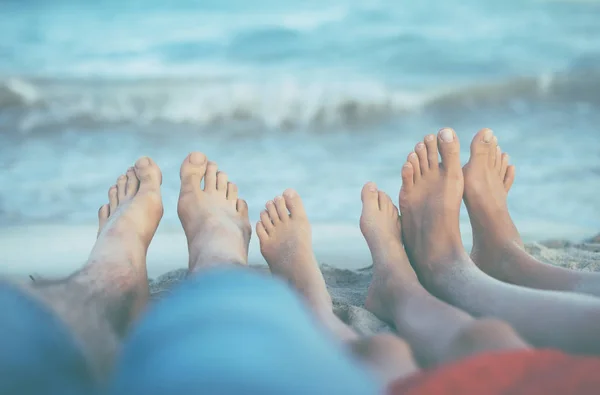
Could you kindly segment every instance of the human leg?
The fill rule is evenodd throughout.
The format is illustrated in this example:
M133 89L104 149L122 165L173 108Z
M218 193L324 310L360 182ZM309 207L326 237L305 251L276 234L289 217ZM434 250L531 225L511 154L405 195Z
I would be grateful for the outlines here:
M424 286L435 295L477 317L494 317L504 320L529 342L538 347L553 347L576 353L600 353L600 343L597 338L600 331L600 301L596 298L569 293L535 290L501 282L483 273L472 261L466 253L462 244L459 227L459 214L464 184L459 155L460 151L458 139L453 130L445 129L440 132L436 144L427 147L430 168L424 173L414 163L408 162L403 169L403 185L400 194L400 208L402 215L402 236L410 260ZM433 163L438 151L438 145L442 160L441 164ZM423 173L419 179L412 176L417 171Z
M383 320L392 323L401 336L408 341L421 363L426 366L434 366L485 351L527 348L526 343L506 324L496 320L476 320L468 314L436 298L427 292L419 282L415 273L411 266L401 241L401 227L398 211L389 197L372 183L367 183L362 190L363 209L360 222L361 228L372 254L374 275L365 304L366 308Z
M190 255L188 280L150 310L125 345L122 359L110 390L115 394L215 393L226 394L252 393L269 394L324 394L337 393L364 394L377 393L379 387L374 379L356 362L319 326L293 292L282 282L246 268L250 230L246 202L237 198L237 187L224 179L224 173L217 173L217 166L200 153L192 153L184 162L181 171L182 185L178 212L187 237Z
M362 339L356 332L337 317L333 312L332 300L327 290L324 278L318 266L312 247L312 238L311 227L301 199L295 190L287 189L284 194L267 203L256 228L260 240L261 250L273 274L289 282L303 297L320 323L345 344L359 357L368 364L387 382L409 375L418 370L407 345L398 338L390 335L379 335Z
M507 205L507 196L515 176L515 167L508 165L508 155L502 152L492 131L484 128L475 136L471 145L471 157L468 164L463 169L465 183L464 200L473 226L473 250L471 256L474 262L485 272L498 280L531 288L582 293L600 297L600 274L573 270L546 264L536 259L525 251L520 235L510 216Z

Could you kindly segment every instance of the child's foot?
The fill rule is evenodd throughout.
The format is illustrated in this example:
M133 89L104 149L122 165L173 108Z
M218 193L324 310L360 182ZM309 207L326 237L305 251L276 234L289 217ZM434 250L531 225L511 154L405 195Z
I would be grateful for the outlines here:
M365 303L367 309L385 321L391 322L393 318L389 306L393 305L393 301L400 299L411 293L415 286L421 288L416 275L409 261L401 241L402 237L400 219L398 210L386 193L377 190L375 183L367 183L363 188L361 195L363 206L360 222L360 227L370 249L373 261L373 277Z
M507 154L501 152L497 139L490 129L482 129L474 138L471 145L471 157L468 164L463 169L465 180L465 188L464 199L470 218L473 230L473 246L472 257L479 267L495 277L501 273L496 273L502 263L502 257L507 249L521 248L523 246L521 238L509 214L507 204L507 194L514 181L515 173L515 167L508 165L509 159Z
M272 273L285 279L298 289L314 308L319 311L332 311L332 302L323 277L313 252L311 227L300 197L295 190L288 189L284 193L266 204L266 210L261 213L256 229L260 242L261 252L267 261Z

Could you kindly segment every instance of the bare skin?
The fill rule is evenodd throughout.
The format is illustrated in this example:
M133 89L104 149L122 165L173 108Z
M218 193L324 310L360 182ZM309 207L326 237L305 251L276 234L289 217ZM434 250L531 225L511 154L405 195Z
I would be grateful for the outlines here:
M507 153L502 153L497 143L497 139L489 129L483 129L475 137L471 145L471 157L469 162L463 169L465 184L464 198L473 229L473 250L471 256L474 262L487 274L502 281L531 288L582 293L600 297L600 274L567 269L543 263L533 257L525 251L519 233L510 216L507 205L507 196L515 177L515 167L508 165L509 159Z
M38 281L28 286L29 291L47 305L67 324L78 340L92 367L99 377L105 377L109 372L118 349L120 340L127 332L134 320L145 307L149 295L146 265L146 253L163 213L160 189L162 178L160 170L150 158L144 157L139 159L134 166L118 179L116 184L109 189L109 204L102 206L99 211L99 226L98 237L87 262L82 269L65 279L57 281Z
M333 312L332 300L326 288L326 284L313 252L312 243L311 227L300 197L294 190L288 189L284 193L266 204L266 210L261 213L261 220L257 223L256 231L260 241L261 251L273 274L284 279L300 292L321 324L351 349L355 355L371 366L384 382L388 383L411 374L418 370L408 345L393 335L380 335L368 338L360 338L356 332L340 320Z
M401 228L398 211L387 194L377 190L376 184L368 183L363 187L361 196L363 203L360 227L370 249L373 260L373 279L368 291L365 307L383 320L393 324L400 335L408 341L422 365L429 367L434 366L486 351L529 348L525 342L505 323L495 320L476 320L466 313L436 298L427 292L419 282L415 273L411 266L401 241Z
M477 317L485 316L498 318L507 322L530 343L538 347L551 347L574 353L587 354L600 354L600 299L577 294L530 289L498 281L482 272L469 257L462 244L459 227L459 214L464 185L464 180L460 162L460 150L458 138L452 129L442 129L437 138L437 144L429 144L419 156L419 162L408 161L402 169L403 184L400 194L400 208L402 215L402 234L405 247L411 262L421 282L432 294ZM438 163L438 148L442 161ZM429 166L424 169L420 166L425 163Z
M189 254L189 268L190 272L209 268L215 265L228 264L246 265L247 261L249 240L251 236L251 227L248 216L248 207L246 202L238 197L238 187L229 181L226 173L219 171L216 163L208 161L204 154L197 152L192 152L184 161L180 169L181 189L178 204L178 214L187 238ZM204 186L200 187L203 180Z

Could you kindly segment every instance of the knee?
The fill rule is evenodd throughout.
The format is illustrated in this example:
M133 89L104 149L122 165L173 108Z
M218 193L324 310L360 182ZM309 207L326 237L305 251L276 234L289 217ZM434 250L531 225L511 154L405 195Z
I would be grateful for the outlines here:
M351 347L355 356L370 367L373 372L385 383L389 383L418 371L417 365L413 358L412 351L409 345L403 340L391 334L382 334L371 337L358 340L353 343Z
M391 334L380 334L367 338L359 339L352 343L351 347L353 352L362 358L370 359L383 356L392 356L403 359L412 359L412 351L410 346L407 342L400 338Z
M487 351L516 349L529 347L527 345L510 325L503 321L495 319L481 319L472 322L471 324L461 330L453 340L451 349L456 356L466 356L480 352Z

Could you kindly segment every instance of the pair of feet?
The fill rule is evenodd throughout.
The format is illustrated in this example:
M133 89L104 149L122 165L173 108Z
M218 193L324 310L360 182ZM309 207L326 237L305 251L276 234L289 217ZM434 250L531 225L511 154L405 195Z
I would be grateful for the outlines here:
M402 169L403 185L400 194L401 225L396 207L388 196L371 183L366 184L362 192L363 207L360 226L373 256L375 271L366 306L382 318L388 320L385 307L387 299L421 286L417 277L426 285L435 283L440 274L449 268L445 263L453 261L469 262L460 238L459 225L460 204L464 196L474 228L476 256L497 256L505 243L521 243L506 209L506 195L514 179L514 168L508 165L508 156L501 153L493 133L487 129L480 131L472 141L470 162L461 170L459 141L454 131L445 128L436 136L430 135L417 145ZM189 154L181 166L181 191L178 206L178 213L187 238L189 251L189 270L194 271L220 264L246 264L251 230L246 202L238 197L238 189L218 167L198 152ZM90 265L105 259L128 262L137 274L135 280L140 287L146 286L146 252L162 216L163 210L160 194L161 173L157 165L149 158L141 158L109 190L109 203L99 210L100 229L98 239L90 260ZM318 312L331 311L332 303L312 249L311 228L300 197L294 190L286 190L283 194L268 202L256 227L262 252L273 273L290 281Z

